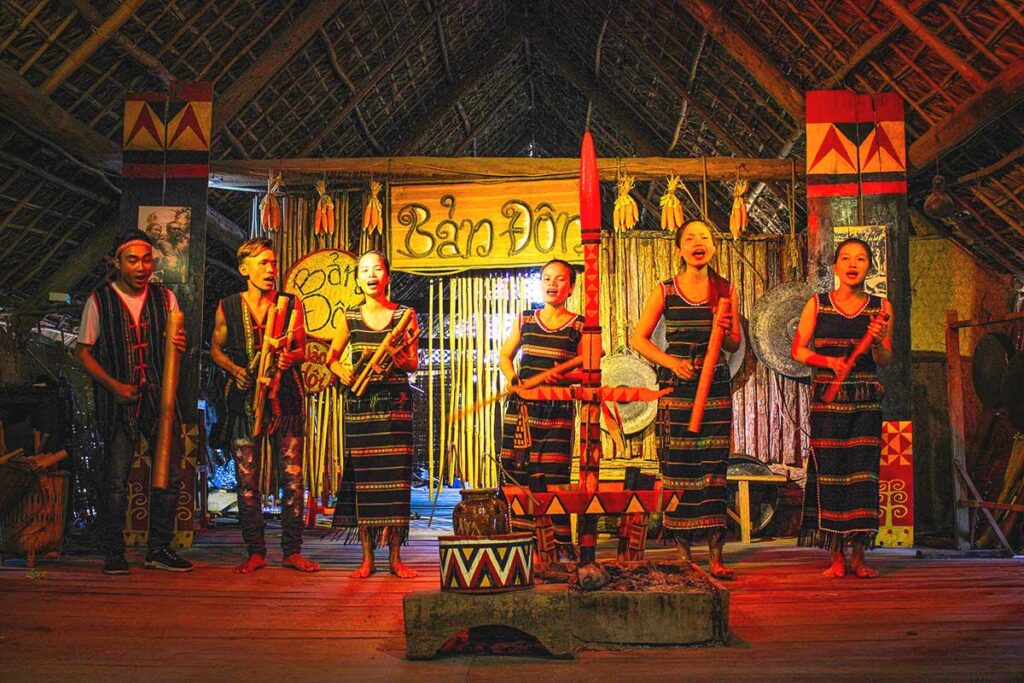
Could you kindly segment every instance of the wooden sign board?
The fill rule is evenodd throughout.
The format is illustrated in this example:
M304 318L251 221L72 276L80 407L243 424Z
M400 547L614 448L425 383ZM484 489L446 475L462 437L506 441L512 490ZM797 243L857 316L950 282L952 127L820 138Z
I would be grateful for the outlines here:
M450 273L479 268L507 268L539 266L555 258L582 264L579 212L579 196L576 179L538 181L514 181L491 184L470 183L423 185L392 185L389 189L389 213L391 264L394 269L415 273Z

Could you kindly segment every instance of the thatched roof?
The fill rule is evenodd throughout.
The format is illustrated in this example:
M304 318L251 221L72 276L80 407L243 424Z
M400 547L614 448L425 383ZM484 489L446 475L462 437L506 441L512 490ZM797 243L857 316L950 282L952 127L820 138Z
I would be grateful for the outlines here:
M1024 15L1013 0L636 0L628 2L601 0L414 0L163 0L4 0L0 16L0 305L40 317L47 290L86 292L105 276L98 247L70 266L75 257L111 234L118 215L117 158L125 93L163 88L168 79L212 81L215 92L213 159L398 156L576 156L582 130L593 130L602 156L726 156L803 158L802 91L845 86L863 92L893 90L906 99L912 209L919 209L937 166L952 183L958 214L942 226L914 214L914 230L948 235L998 271L1024 275L1024 163L1020 75L1024 53ZM228 270L232 243L249 223L251 196L214 188L209 204L224 216L210 235L207 294L211 300L238 287ZM755 231L789 230L788 184L774 182L757 191L750 213ZM710 184L712 210L727 215L732 200L727 183ZM662 181L641 182L639 192L656 203ZM796 226L803 228L803 187L798 186ZM110 31L96 29L119 15L125 20Z

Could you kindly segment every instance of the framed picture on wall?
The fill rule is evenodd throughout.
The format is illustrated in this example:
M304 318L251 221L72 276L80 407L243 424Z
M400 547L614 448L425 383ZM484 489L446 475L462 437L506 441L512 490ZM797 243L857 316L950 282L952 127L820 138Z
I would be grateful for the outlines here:
M887 225L863 225L861 226L833 226L833 248L845 240L851 238L861 239L870 246L874 265L874 271L869 273L865 281L865 291L869 294L887 297ZM834 280L833 287L839 288L839 278L833 275Z
M154 266L153 281L167 283L186 283L188 276L188 262L191 227L191 208L178 206L138 206L138 229L149 235L154 245Z

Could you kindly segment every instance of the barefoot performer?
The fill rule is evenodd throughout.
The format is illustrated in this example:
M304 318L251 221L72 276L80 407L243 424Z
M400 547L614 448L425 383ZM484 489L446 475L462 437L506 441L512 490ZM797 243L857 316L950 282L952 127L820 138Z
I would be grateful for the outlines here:
M107 574L127 574L130 569L125 557L126 488L134 455L142 436L154 445L157 430L168 313L179 308L171 289L149 282L154 267L152 243L146 234L136 230L122 235L115 243L116 280L101 287L88 298L84 308L76 353L85 370L93 378L98 429L106 447L101 478L100 533L106 546L106 559L102 570ZM166 487L152 489L150 497L148 551L145 561L145 568L179 572L191 571L193 564L181 558L170 548L178 499L183 445L180 435L180 424L175 415L170 443L170 459ZM186 345L184 330L180 328L173 340L174 348L183 353Z
M520 383L582 354L581 344L584 322L583 317L567 309L565 304L575 285L576 272L567 261L554 259L542 268L541 285L544 301L544 309L521 312L500 351L500 369L513 391ZM575 426L575 405L573 401L527 401L513 394L509 396L503 421L501 458L503 468L515 480L507 482L527 487L534 492L545 492L548 485L569 485ZM538 554L543 562L552 562L560 558L575 559L576 554L572 543L569 514L540 517L513 516L512 525L516 531L536 533ZM513 360L521 349L522 353L518 374ZM558 376L547 383L559 384Z
M714 313L720 299L729 299L729 310L718 317L723 332L721 348L726 351L738 350L740 338L735 289L709 266L715 247L710 226L695 219L684 224L676 232L676 255L682 259L680 272L670 279L659 283L649 295L631 339L632 348L659 366L659 382L673 387L672 393L660 399L658 429L660 443L668 445L660 452L663 488L682 492L681 503L675 511L664 513L663 522L665 536L675 540L682 559L692 563L690 547L694 540L707 538L711 573L718 578L732 578L733 571L725 567L722 560L726 523L726 480L732 421L731 380L724 354L719 354L699 433L690 433L688 426L697 391L700 367L711 337ZM662 352L650 339L662 315L665 320L668 349Z
M851 567L859 578L873 578L878 572L865 565L864 548L873 543L878 527L878 484L882 424L880 404L883 391L876 373L877 367L889 365L892 358L890 329L887 320L893 314L888 300L864 292L864 281L874 263L869 245L853 237L840 243L835 252L834 271L840 282L838 289L811 297L803 309L792 348L793 359L813 368L812 400L810 422L812 451L808 463L802 526L797 544L825 548L831 552L831 565L823 574L829 577L843 577L846 572L845 546L852 545ZM849 363L850 351L865 337L871 340L870 350ZM834 401L823 401L823 395L843 374Z
M418 326L413 311L407 330L387 354L393 362L385 361L383 375L374 375L359 396L348 393L345 404L345 447L343 476L337 499L333 524L334 530L357 531L363 553L362 565L350 576L364 579L375 572L374 549L386 543L390 550L389 564L391 573L400 578L413 578L418 574L401 562L400 548L408 539L410 512L411 482L413 450L412 405L407 375L418 368ZM357 378L359 360L372 354L411 309L391 301L386 294L391 272L386 257L378 251L363 253L357 264L357 283L365 297L365 303L344 312L327 363L345 386L351 386ZM348 533L346 543L354 537Z
M299 299L274 289L279 266L269 238L257 238L244 241L237 251L238 269L247 282L245 291L225 298L218 304L211 344L211 360L228 373L226 435L233 449L236 467L239 516L249 558L235 569L237 573L248 574L267 566L262 504L261 469L262 440L272 438L273 460L278 467L278 480L282 489L281 512L283 566L303 572L316 572L320 565L301 556L304 499L303 486L304 395L298 369L305 356L305 335L302 305ZM266 376L258 377L261 356L270 345L274 353L265 360Z

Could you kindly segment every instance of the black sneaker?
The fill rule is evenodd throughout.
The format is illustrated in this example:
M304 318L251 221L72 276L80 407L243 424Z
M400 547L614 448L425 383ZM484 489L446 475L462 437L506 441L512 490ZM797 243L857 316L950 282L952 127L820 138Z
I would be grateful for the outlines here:
M126 559L123 551L118 552L112 552L108 553L102 569L104 574L113 575L127 574L130 573L130 567Z
M193 567L192 563L178 556L175 551L169 548L165 548L157 551L149 551L145 560L144 567L148 569L156 569L173 572L187 572L192 571Z

